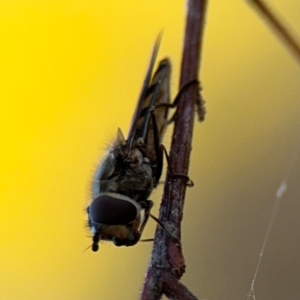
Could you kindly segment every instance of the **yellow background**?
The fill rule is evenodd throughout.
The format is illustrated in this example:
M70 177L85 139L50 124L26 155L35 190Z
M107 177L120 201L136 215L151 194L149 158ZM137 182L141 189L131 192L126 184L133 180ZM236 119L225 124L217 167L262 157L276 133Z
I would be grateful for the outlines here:
M0 300L107 299L137 299L152 248L151 243L142 243L130 248L119 248L103 242L98 253L83 250L91 244L90 234L85 227L85 208L89 202L89 187L94 170L119 127L127 133L155 38L162 29L164 33L159 59L169 55L173 63L172 94L176 96L186 8L185 1L166 0L162 1L38 0L1 0L0 7L1 190L0 213ZM219 300L246 299L278 189L291 163L291 169L287 191L283 196L259 271L255 287L257 299L296 299L300 292L299 184L300 170L299 154L292 161L293 153L299 153L300 97L300 78L299 65L274 36L246 1L238 0L226 1L214 0L209 3L202 60L201 78L208 114L205 124L196 123L190 174L196 186L188 190L183 223L183 243L187 269L183 281L199 299ZM272 4L296 33L300 34L300 2L273 0ZM162 192L160 187L152 196L156 215ZM152 221L143 237L153 237L155 227ZM167 146L171 136L170 130L164 139Z

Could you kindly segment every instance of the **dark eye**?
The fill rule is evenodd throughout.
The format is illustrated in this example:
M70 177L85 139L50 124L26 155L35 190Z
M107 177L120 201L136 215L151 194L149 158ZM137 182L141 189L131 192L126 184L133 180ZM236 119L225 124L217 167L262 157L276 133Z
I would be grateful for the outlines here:
M132 200L126 200L122 198L122 195L115 194L113 195L101 195L94 199L90 205L89 210L89 217L91 221L96 223L110 225L119 225L128 224L134 221L137 217L139 213L139 206Z

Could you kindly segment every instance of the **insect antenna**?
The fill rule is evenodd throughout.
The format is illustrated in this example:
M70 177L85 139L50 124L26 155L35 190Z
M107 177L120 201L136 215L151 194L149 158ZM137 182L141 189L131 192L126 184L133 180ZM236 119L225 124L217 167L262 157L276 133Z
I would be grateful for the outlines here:
M100 236L99 232L96 232L94 236L93 237L93 242L91 246L89 247L91 247L93 252L97 252L99 250L99 246Z
M92 245L88 246L85 250L84 249L82 253L86 252L86 251L92 247Z

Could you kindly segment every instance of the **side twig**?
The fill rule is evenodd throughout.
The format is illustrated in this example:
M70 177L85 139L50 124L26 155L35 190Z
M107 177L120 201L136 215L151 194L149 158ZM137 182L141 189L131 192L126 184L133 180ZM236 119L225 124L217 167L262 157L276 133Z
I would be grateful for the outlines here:
M248 0L262 15L268 21L270 26L279 37L283 40L283 44L287 46L292 52L297 60L299 64L300 62L300 45L298 40L297 42L296 36L291 33L292 32L288 28L279 17L275 15L275 14L267 4L262 1L264 0Z
M141 300L159 300L164 293L169 299L197 299L179 280L185 271L185 266L181 243L176 242L167 235L159 226L156 232L152 254L141 295ZM195 112L196 103L198 107L198 113L201 121L204 117L204 112L201 100L199 96L199 86L195 84L183 91L180 97L175 115L175 122L170 154L170 161L171 169L177 174L188 174ZM188 0L188 5L187 20L181 70L180 85L181 87L198 78L198 72L200 65L201 50L207 0ZM186 178L183 176L174 176L168 171L160 213L160 220L167 227L168 231L180 241L181 235L181 226L186 188Z

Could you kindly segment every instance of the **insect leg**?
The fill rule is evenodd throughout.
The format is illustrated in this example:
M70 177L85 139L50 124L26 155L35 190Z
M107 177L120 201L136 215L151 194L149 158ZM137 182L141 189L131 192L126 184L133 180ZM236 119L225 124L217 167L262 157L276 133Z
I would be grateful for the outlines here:
M161 144L160 146L161 152L165 154L168 166L168 169L172 177L180 177L185 179L186 181L186 185L189 187L193 187L194 185L193 181L190 179L188 175L183 174L179 173L175 173L173 170L171 165L169 156L165 147Z
M150 217L157 222L160 227L165 231L169 238L171 238L176 244L180 244L180 241L175 236L171 234L168 230L158 218L151 214L150 213ZM154 238L151 238L147 239L139 240L142 242L147 242L154 241Z
M150 211L153 205L153 202L150 200L146 200L138 203L144 208L144 216L141 224L137 234L136 235L134 240L132 243L132 245L136 244L139 241L145 227L149 219L150 213Z
M151 114L153 126L154 139L157 161L154 175L157 183L159 182L159 179L161 175L163 166L163 154L165 154L167 161L169 171L171 175L172 176L177 177L181 177L186 179L186 185L190 187L194 186L194 184L192 180L190 180L189 176L186 175L173 172L170 162L169 156L165 147L161 144L159 144L159 134L156 119L153 110Z
M154 215L150 214L150 217L158 223L158 224L166 233L174 242L178 244L179 242L180 244L180 242L177 237L176 237L170 233L160 220L156 217Z
M201 95L199 92L201 91L200 82L196 79L195 79L188 82L182 86L179 92L172 103L162 103L155 106L155 110L157 108L164 107L173 108L177 107L179 100L183 93L184 92L189 88L194 85L198 86L197 96L195 100L195 103L197 107L197 110L198 118L200 122L204 121L206 111L204 105L204 100L203 100ZM168 122L168 124L172 123L174 120L175 114L173 114L173 115Z

